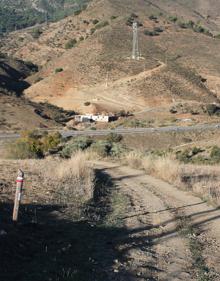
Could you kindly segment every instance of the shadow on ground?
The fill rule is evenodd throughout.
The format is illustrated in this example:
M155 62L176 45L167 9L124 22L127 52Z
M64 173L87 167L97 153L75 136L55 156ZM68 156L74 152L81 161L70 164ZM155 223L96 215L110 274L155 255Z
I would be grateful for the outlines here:
M63 280L83 280L90 281L112 280L107 278L111 270L115 259L119 258L119 254L116 250L115 245L115 241L120 236L123 229L111 228L107 228L103 226L94 226L85 221L79 222L74 222L67 218L64 218L63 209L61 206L27 205L22 207L20 218L20 223L14 225L10 222L12 209L12 204L1 204L0 211L5 216L1 220L0 229L3 229L8 234L0 236L0 280L9 281L20 280L24 281Z
M129 264L128 250L138 249L154 256L156 255L153 249L153 244L160 243L161 239L172 239L173 236L178 235L178 227L168 232L163 232L153 235L146 236L144 231L159 227L161 225L148 225L130 230L122 225L118 226L109 226L104 224L104 218L107 212L111 211L109 205L108 199L113 183L101 169L97 173L99 180L94 195L94 200L91 204L90 208L91 212L96 219L93 221L90 219L79 221L75 221L68 216L63 206L38 204L22 205L20 212L20 219L18 224L13 224L11 220L12 208L12 202L8 202L0 204L0 230L6 231L0 235L0 280L5 281L71 281L101 281L116 280L125 281L138 280L134 267L135 261ZM142 270L143 271L142 280L157 280L153 278L161 269L155 264L144 264ZM115 272L116 260L120 261L121 265L117 265L117 269ZM219 216L215 216L209 220L213 220L219 218ZM200 222L200 226L208 221L205 220ZM192 215L202 215L207 212ZM148 213L142 213L142 215L148 215ZM189 206L182 206L183 209Z

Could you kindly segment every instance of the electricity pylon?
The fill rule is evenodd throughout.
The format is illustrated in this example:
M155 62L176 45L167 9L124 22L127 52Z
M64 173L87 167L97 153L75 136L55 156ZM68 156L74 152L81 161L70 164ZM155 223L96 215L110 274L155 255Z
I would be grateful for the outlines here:
M139 48L138 39L138 26L137 22L134 22L133 25L133 46L132 55L132 59L137 60L141 59L140 58Z

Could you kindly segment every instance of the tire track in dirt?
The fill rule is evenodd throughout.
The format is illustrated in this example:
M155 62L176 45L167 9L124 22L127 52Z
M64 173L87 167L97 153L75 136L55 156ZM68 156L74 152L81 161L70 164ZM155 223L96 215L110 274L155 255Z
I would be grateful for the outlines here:
M187 240L178 232L178 221L174 215L167 207L160 198L147 189L141 182L146 182L145 174L141 171L134 170L127 167L120 167L114 164L100 162L95 165L103 168L104 172L110 175L114 183L121 192L129 196L130 202L129 211L125 214L121 214L121 220L123 220L128 230L126 237L123 237L119 246L121 252L124 260L126 260L126 266L131 274L134 278L131 280L138 280L142 281L147 280L159 280L163 281L168 280L172 281L191 280L196 280L196 273L192 267L192 258L187 244ZM125 280L119 277L117 280ZM124 262L120 261L120 264ZM117 273L120 275L120 271Z
M148 184L143 183L143 186L154 194L163 201L165 205L169 208L179 222L179 227L185 237L188 238L191 250L191 254L194 255L193 259L194 267L197 268L197 274L198 280L212 281L216 281L220 280L220 268L219 264L220 260L220 245L219 226L216 222L220 220L220 215L219 208L215 208L208 205L200 199L188 193L178 189L166 183L148 176Z

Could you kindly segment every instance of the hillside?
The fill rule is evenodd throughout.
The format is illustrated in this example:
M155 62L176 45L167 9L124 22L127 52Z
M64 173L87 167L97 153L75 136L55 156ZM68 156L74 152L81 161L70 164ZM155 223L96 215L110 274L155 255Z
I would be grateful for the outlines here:
M29 63L18 60L13 59L10 57L4 56L2 55L0 59L0 113L1 111L0 120L0 130L17 130L31 128L46 128L53 127L62 126L63 121L68 120L68 117L74 114L74 112L69 112L65 111L60 108L55 107L47 103L42 103L40 104L32 102L28 98L23 97L22 93L24 89L30 86L24 79L32 73L37 71L37 67L29 62Z
M199 22L199 14L204 5L200 5L195 1L189 2L177 1L174 5L173 1L157 1L152 2L140 0L136 1L102 0L94 0L78 15L69 16L61 21L42 26L37 37L33 36L32 30L25 30L12 33L2 41L2 51L19 58L32 61L41 66L41 70L26 80L31 86L25 92L26 96L37 102L47 101L61 107L81 112L113 112L123 110L128 110L133 112L163 107L165 111L169 111L170 106L185 102L197 105L200 104L218 102L219 78L220 68L218 63L219 55L220 40L214 36L218 26L213 10L218 10L219 4L215 5L216 9L211 6L212 1L210 1L210 19ZM135 20L139 22L139 45L142 58L138 61L131 60L132 38L132 22ZM198 7L198 14L193 10ZM177 15L181 12L182 16Z
M6 32L15 31L13 30L24 28L48 21L56 21L61 19L71 14L84 8L88 1L86 0L25 0L21 0L17 1L11 0L1 0L0 7L0 33L4 34Z
M29 62L25 62L21 60L14 59L5 55L1 54L0 59L0 92L7 94L14 94L18 96L21 95L24 89L29 87L29 84L23 80L35 72L38 71L38 67L35 65Z

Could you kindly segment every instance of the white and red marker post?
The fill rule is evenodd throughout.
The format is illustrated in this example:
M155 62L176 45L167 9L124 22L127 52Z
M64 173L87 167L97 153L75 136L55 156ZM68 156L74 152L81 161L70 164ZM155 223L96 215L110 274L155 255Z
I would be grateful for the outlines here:
M18 174L16 182L17 183L16 186L16 190L14 203L13 216L13 221L16 222L17 222L18 218L19 207L20 205L22 191L24 179L24 173L23 171L19 169L18 172Z

